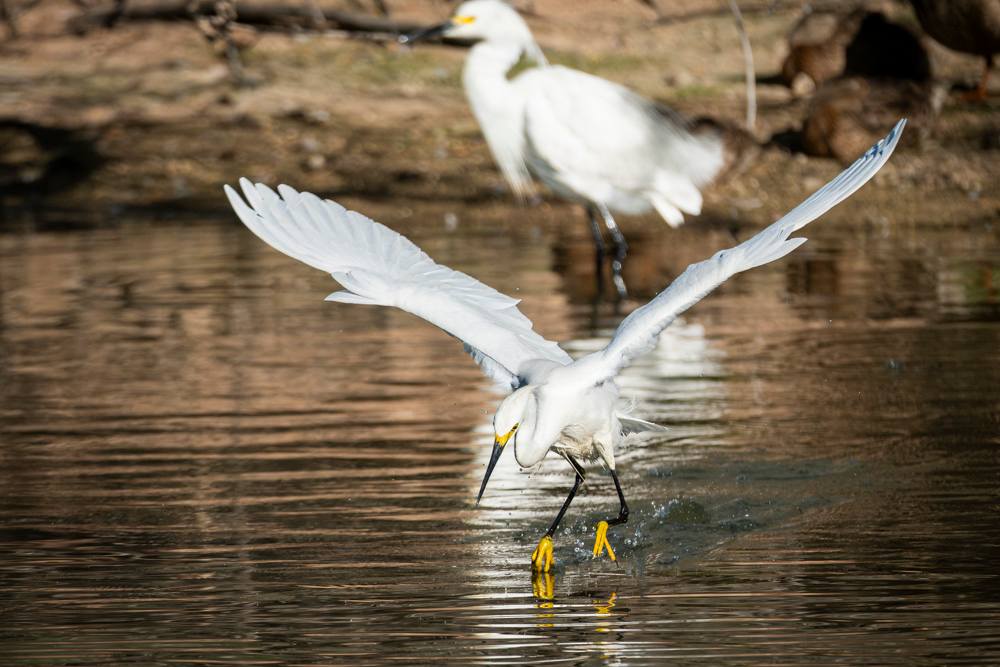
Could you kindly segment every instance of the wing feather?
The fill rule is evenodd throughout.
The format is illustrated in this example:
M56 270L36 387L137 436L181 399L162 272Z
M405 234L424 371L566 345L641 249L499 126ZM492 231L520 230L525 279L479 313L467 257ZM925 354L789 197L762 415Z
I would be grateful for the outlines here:
M597 383L610 379L637 357L652 349L659 334L681 313L699 301L723 282L735 274L780 259L806 242L805 238L788 238L790 234L800 229L848 197L874 176L890 157L900 137L906 121L899 121L889 134L870 149L851 166L780 219L740 245L716 253L712 258L689 266L670 286L651 301L629 315L619 326L607 347L582 361Z
M307 192L300 193L282 184L276 193L264 185L240 179L243 198L228 185L223 189L240 220L256 235L282 253L331 274L346 290L328 295L327 300L345 303L395 306L423 318L459 339L487 375L498 382L516 388L538 359L565 365L572 360L558 345L533 331L531 321L516 308L519 301L503 294L465 274L435 263L426 253L403 236L358 213Z

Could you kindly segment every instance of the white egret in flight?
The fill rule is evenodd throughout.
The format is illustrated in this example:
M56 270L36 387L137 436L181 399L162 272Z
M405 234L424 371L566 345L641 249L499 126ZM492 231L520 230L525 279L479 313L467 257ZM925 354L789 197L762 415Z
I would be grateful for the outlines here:
M513 390L498 406L493 421L495 435L492 453L480 488L477 503L502 452L512 442L517 463L526 469L536 465L552 450L563 457L574 469L575 481L567 499L531 557L534 567L547 572L552 565L553 535L586 475L580 461L600 460L613 478L620 502L618 516L598 524L593 554L616 558L607 537L608 526L626 523L629 511L616 470L614 452L627 434L661 428L623 412L615 377L637 357L653 349L658 336L676 317L734 274L771 262L793 251L807 239L788 237L855 192L883 166L895 147L906 120L901 120L890 133L845 171L775 223L744 242L687 268L666 290L624 319L605 348L574 361L559 345L540 336L517 307L517 301L460 272L438 264L406 238L359 213L283 185L275 191L241 178L244 200L228 184L224 190L243 224L275 249L329 274L346 289L329 294L327 300L341 303L395 306L425 319L460 340L468 352L488 376Z
M566 67L549 65L527 26L515 9L500 0L474 0L461 4L446 23L400 38L405 44L436 36L477 41L467 57L463 77L467 97L501 172L516 195L521 199L533 192L532 174L558 195L586 206L597 252L598 280L601 274L604 251L602 220L614 240L613 280L621 298L627 294L621 272L628 246L611 213L642 214L654 209L674 228L683 223L684 214L699 215L703 203L699 188L710 182L723 168L726 161L722 137L712 133L694 133L679 115L638 95L618 84ZM525 55L539 65L509 79L507 74Z

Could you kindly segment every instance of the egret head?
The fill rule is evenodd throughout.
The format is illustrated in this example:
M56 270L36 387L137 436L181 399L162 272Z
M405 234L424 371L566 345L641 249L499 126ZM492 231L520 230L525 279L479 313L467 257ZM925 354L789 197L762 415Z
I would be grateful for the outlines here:
M514 8L501 0L470 0L461 4L445 23L401 38L402 43L409 43L439 36L472 41L485 41L515 43L527 48L535 42L527 25Z
M521 425L528 420L531 403L534 398L534 387L522 387L511 394L500 403L493 420L494 430L494 442L490 460L477 497L477 505L481 499L493 470L500 456L508 443L516 443L517 432Z
M523 42L533 42L529 28L514 8L501 0L470 0L460 5L455 11L449 21L451 25L445 34L458 39Z

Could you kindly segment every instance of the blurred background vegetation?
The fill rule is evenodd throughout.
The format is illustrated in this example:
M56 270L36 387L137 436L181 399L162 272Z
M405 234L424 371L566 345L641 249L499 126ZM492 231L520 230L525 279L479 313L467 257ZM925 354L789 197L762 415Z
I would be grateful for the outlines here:
M431 0L2 0L3 25L0 29L0 226L106 224L122 211L163 217L225 208L220 186L243 175L341 197L400 203L413 200L469 203L508 196L464 99L459 81L464 52L459 44L406 49L396 45L397 34L443 19L456 3ZM732 177L707 192L707 211L724 216L733 209L766 219L802 195L800 181L817 186L905 115L912 121L903 151L911 155L887 170L896 190L921 192L921 216L995 218L1000 210L995 184L1000 168L1000 120L996 95L968 100L981 75L982 57L949 50L925 34L909 2L803 2L796 0L748 0L741 3L755 55L760 107L753 148ZM738 127L744 116L743 62L734 18L721 0L522 0L517 3L551 60L618 81L687 114Z

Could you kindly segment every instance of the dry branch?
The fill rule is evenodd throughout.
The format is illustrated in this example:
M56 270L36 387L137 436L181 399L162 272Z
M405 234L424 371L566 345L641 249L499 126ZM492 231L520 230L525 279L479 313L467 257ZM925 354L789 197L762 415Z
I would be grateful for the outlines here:
M281 27L296 26L312 27L316 25L318 10L323 20L333 27L347 31L374 32L399 34L419 29L423 25L396 21L389 18L318 7L312 3L294 4L271 0L240 0L237 5L237 21L246 24ZM210 14L213 10L214 0L128 0L124 9L117 17L117 21L147 21L154 20L177 21L190 21L193 14ZM84 12L70 20L68 26L74 32L81 33L106 24L116 11L115 4L109 3Z
M721 16L732 11L725 5L718 7L683 11L669 12L663 11L657 0L640 0L645 4L655 10L657 14L656 22L660 24L675 24ZM741 12L744 16L762 14L767 15L779 11L795 7L800 9L804 3L798 0L760 0L756 2L746 2L741 4ZM845 4L843 0L814 0L808 3L812 10L841 7Z
M35 6L39 0L29 0L22 2L17 2L14 0L0 0L0 22L3 22L7 27L8 36L13 39L19 36L19 29L17 21L19 15L27 11Z

